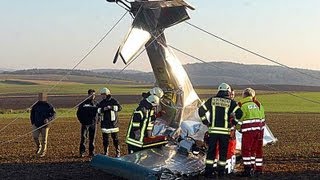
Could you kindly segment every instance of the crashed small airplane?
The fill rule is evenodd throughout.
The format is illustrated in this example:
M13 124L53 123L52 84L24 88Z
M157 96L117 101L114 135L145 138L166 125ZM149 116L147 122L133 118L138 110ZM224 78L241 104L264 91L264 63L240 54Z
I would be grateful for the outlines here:
M156 79L157 86L161 88L164 92L164 96L161 100L161 107L166 113L156 120L152 134L154 136L165 135L170 137L169 143L165 147L147 149L117 158L113 158L100 155L95 156L91 162L92 166L117 176L129 179L174 179L178 177L199 175L204 169L205 152L197 153L193 150L198 141L203 142L205 132L207 131L207 127L202 124L197 112L200 105L201 101L194 89L188 76L181 63L175 55L172 49L167 45L164 33L165 29L184 21L190 19L186 9L195 10L192 6L182 0L137 0L133 1L123 0L108 0L106 1L116 3L131 13L134 18L131 28L117 51L113 62L116 63L119 58L126 64L134 60L145 47L147 53ZM266 127L264 140L264 144L272 143L276 141L270 130ZM230 173L234 170L235 164L235 154L227 162L226 171ZM241 134L237 132L237 150L241 145Z

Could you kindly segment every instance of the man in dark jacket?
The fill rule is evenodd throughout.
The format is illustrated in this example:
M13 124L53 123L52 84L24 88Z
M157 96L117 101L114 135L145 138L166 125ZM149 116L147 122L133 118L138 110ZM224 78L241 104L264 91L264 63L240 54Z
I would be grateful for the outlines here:
M89 88L88 92L88 96L86 100L79 105L77 112L77 117L81 124L81 135L79 153L80 151L80 157L84 157L86 140L89 134L89 156L93 156L94 154L94 145L96 128L97 110L98 109L96 105L97 103L95 100L95 90Z
M231 126L237 124L237 119L240 119L243 113L240 108L234 100L230 99L231 88L227 83L223 83L219 85L217 95L208 99L205 103L200 106L198 112L201 119L204 124L208 126L209 140L209 145L207 153L206 161L205 176L210 178L213 177L214 170L213 166L216 152L216 146L219 142L219 159L217 163L217 172L219 176L223 176L225 172L226 160L231 128ZM235 116L235 118L231 124L230 122L231 116Z
M38 100L32 107L31 110L30 118L33 130L33 137L36 144L37 149L36 154L41 157L43 157L46 155L47 147L47 141L49 128L48 126L49 122L55 118L55 111L52 105L47 102L47 95L44 93L39 93ZM40 143L39 137L41 133L41 141Z
M110 133L113 140L113 143L115 147L116 153L116 157L120 157L120 148L118 136L119 129L118 124L118 112L121 111L122 107L121 106L117 100L111 97L110 89L106 88L102 88L100 91L100 95L101 94L103 99L98 103L97 107L99 108L98 111L102 116L101 125L102 134L103 138L104 153L105 155L109 155L109 135Z

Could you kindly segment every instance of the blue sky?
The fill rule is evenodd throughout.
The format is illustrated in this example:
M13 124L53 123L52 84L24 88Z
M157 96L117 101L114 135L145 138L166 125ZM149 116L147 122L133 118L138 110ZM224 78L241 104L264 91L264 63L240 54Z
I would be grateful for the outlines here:
M0 68L24 69L29 68L71 68L83 57L123 14L124 10L114 4L108 3L103 0L30 0L26 1L10 0L1 0L0 5L0 21L1 25L0 32ZM189 22L199 26L217 35L265 56L292 67L320 70L320 10L320 0L314 0L227 0L188 0L197 10L189 12L191 18ZM207 61L229 61L247 64L273 64L265 60L254 56L194 29L183 23L165 31L168 43L195 56ZM79 65L78 69L112 68L119 69L123 67L122 63L112 64L113 56L131 24L132 19L128 14L122 22L84 62ZM147 57L144 53L128 68L147 71L151 71ZM183 63L191 63L198 62L177 52L175 52Z

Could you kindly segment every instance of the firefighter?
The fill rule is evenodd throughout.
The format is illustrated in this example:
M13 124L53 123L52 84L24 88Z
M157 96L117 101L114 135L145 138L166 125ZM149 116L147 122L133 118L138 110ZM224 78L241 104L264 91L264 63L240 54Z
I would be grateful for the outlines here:
M158 97L160 101L164 95L164 93L162 89L158 87L154 87L151 89L146 93L142 93L142 96L143 98L140 103L144 101L145 99L151 95L154 95ZM165 115L165 112L161 107L159 102L158 105L159 106L154 107L154 111L156 118L159 117L161 117L164 113ZM151 135L153 127L154 127L155 121L150 121L148 125L148 133Z
M256 163L257 170L258 175L262 170L262 151L263 135L261 130L262 128L262 123L261 121L264 116L264 112L263 108L261 104L254 100L255 95L255 91L251 88L247 88L242 92L243 99L239 103L239 107L240 105L242 112L243 110L243 115L238 123L237 128L242 134L242 143L241 148L244 167L244 170L241 176L248 177L252 177L254 174L254 167Z
M118 124L118 112L121 111L122 107L121 106L117 100L111 97L111 93L109 89L105 87L100 90L100 94L101 94L103 99L97 105L100 116L102 116L101 121L101 127L103 139L104 153L104 155L109 155L109 137L110 133L113 140L113 144L115 148L116 152L116 157L120 157L120 148L118 136L119 129Z
M147 138L151 136L152 127L149 127L152 121L155 121L156 118L155 113L155 109L159 104L160 98L154 95L149 95L148 97L142 100L139 104L139 105L134 112L130 122L129 125L128 131L126 137L126 142L128 145L128 154L139 151L143 149L151 147L155 147L163 145L167 143L166 139L160 140L162 141L150 142L152 143L146 142Z
M237 104L234 100L230 99L231 87L225 83L221 83L218 88L218 92L215 96L210 98L204 103L199 107L198 112L201 119L204 124L208 126L209 139L208 142L209 145L206 160L206 166L204 175L207 177L213 177L214 170L213 166L216 152L216 146L219 142L219 159L217 163L217 169L218 176L223 176L225 172L226 159L230 135L230 131L232 124L236 124L236 119L234 119L231 124L229 120L233 113L236 118L241 118L242 114L241 109L237 105Z

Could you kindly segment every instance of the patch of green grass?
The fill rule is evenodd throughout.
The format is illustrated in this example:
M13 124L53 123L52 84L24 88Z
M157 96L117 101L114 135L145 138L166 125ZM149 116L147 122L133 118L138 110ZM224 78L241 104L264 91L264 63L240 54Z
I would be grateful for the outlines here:
M51 85L22 85L4 84L0 84L0 95L3 94L36 94L40 92L49 92L49 94L86 94L88 89L95 89L98 94L99 90L103 87L105 87L109 88L112 94L121 94L134 95L141 94L141 92L144 92L150 89L150 87L143 85L117 85L95 84L58 84L57 86Z
M18 119L23 118L23 119L31 117L30 116L30 112L27 110L0 110L0 120L7 119ZM76 110L78 109L72 108L58 108L60 109L56 109L56 117L59 118L63 118L76 117ZM123 104L122 106L122 110L120 113L121 116L130 116L137 106L137 104Z
M257 95L258 100L263 104L266 112L289 112L296 113L294 112L309 113L320 113L320 92L304 92L300 93L292 93L297 96L299 97L296 97L289 94L275 94ZM301 98L304 98L312 100L318 102L316 103L310 102L306 100Z
M10 85L10 84L15 85L37 85L37 83L32 82L28 81L24 81L14 80L3 80L5 81L0 81L1 84Z
M300 92L298 93L292 93L296 96L293 96L289 94L280 93L264 94L261 95L257 94L257 98L262 104L263 105L266 112L278 112L299 113L320 113L320 92ZM237 101L241 100L241 97L237 96L235 101ZM309 102L311 101L306 100L307 99L308 99L316 102ZM306 99L301 99L302 98L306 98ZM294 97L297 96L299 97Z

